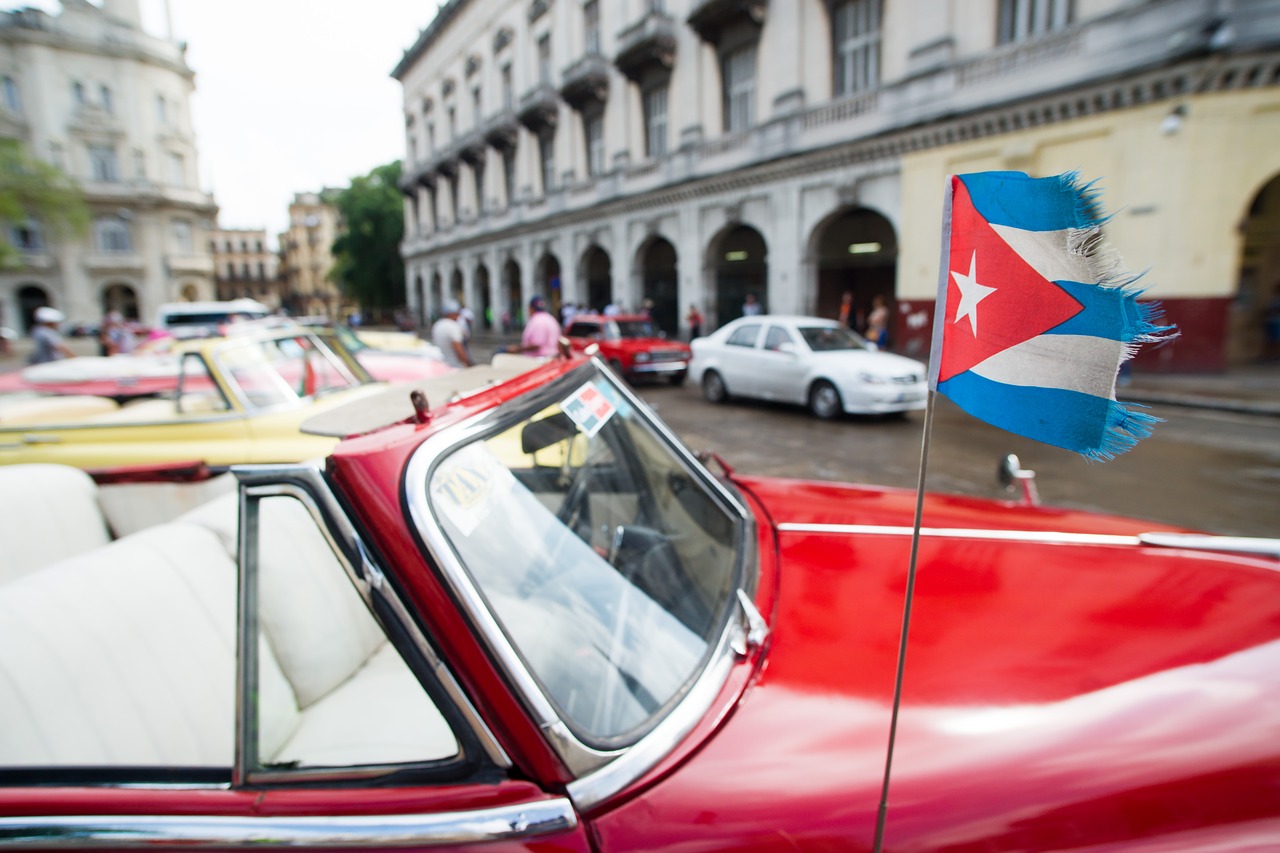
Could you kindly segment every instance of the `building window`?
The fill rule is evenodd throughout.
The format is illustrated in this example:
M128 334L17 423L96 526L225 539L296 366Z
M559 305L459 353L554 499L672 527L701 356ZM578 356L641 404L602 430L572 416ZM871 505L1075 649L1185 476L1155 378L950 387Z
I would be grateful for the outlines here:
M193 238L192 225L190 221L181 219L177 219L172 221L172 231L175 250L181 254L193 254Z
M554 130L544 130L538 137L539 152L543 193L550 194L555 186Z
M472 103L474 124L478 127L480 125L483 113L482 106L482 96L481 87L477 85L472 88Z
M25 223L11 228L10 235L11 244L21 252L28 253L41 252L44 247L43 237L39 224L33 220L29 220Z
M119 172L115 149L107 145L89 145L88 150L90 165L90 171L92 180L100 182L117 182L119 178Z
M9 76L4 76L2 81L4 105L10 111L16 113L22 113L22 105L19 88L13 77Z
M844 0L834 9L833 44L834 91L837 96L848 95L874 88L879 85L881 0Z
M447 112L447 117L450 142L454 141L457 137L456 108L453 106L449 106Z
M484 181L485 165L483 160L472 167L474 182L474 189L476 201L477 213L483 213L485 209L484 200Z
M998 43L1003 44L1034 38L1066 27L1072 19L1071 0L1000 0L998 24Z
M167 126L169 123L169 114L167 102L163 95L157 95L155 101L157 122L162 126Z
M515 200L515 177L516 161L514 149L502 152L504 192L508 207L513 204Z
M128 223L120 217L101 217L95 223L95 241L98 251L104 254L126 254L132 252L132 242Z
M724 128L726 132L738 132L750 128L754 122L755 83L756 69L756 45L749 44L725 54L722 61L722 69L724 93Z
M509 111L514 109L514 89L511 65L503 65L501 70L502 104L504 111Z
M584 43L586 54L599 54L601 50L601 33L598 0L589 0L583 7L585 39Z
M100 86L100 98L102 107L104 111L110 114L114 113L114 106L111 89L104 84Z
M668 86L666 82L645 91L643 96L646 154L650 159L664 156L667 151Z
M537 74L539 83L545 85L551 85L551 53L550 34L545 34L537 40Z
M433 124L427 124L427 138L428 148L427 155L430 156L434 154L436 146L435 133Z
M449 179L451 203L452 222L457 223L459 219L460 203L460 185L457 175Z
M604 117L602 109L595 109L583 114L583 123L587 157L587 169L589 176L601 176L604 172L605 153L604 148Z
M186 185L186 175L185 158L182 154L170 152L168 156L169 168L169 180L172 185L181 187Z
M83 84L79 81L75 81L72 86L73 90L73 97L74 103L78 106L84 105L86 101L85 89Z

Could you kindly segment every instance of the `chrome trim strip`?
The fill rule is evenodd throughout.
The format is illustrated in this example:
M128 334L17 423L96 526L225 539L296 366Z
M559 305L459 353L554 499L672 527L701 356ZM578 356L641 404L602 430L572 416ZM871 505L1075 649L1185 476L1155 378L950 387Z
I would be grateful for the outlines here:
M507 637L435 519L427 498L426 482L435 464L453 449L562 400L590 376L615 376L598 358L530 394L480 414L426 440L412 455L405 476L406 498L412 520L452 592L461 603L486 646L513 683L521 700L566 766L580 778L569 786L575 805L584 809L603 801L651 768L699 723L722 688L736 659L729 643L738 628L734 605L705 669L663 719L636 743L618 750L600 751L580 741L563 721ZM742 525L743 541L738 584L752 594L757 589L755 519L740 499L716 480L662 421L646 414L645 420L715 495ZM634 409L647 414L651 409L618 380L612 384Z
M1220 551L1261 556L1280 557L1280 538L1240 537L1208 534L1168 533L1157 532L1140 534L1139 538L1143 544L1160 547L1173 548L1202 551Z
M528 838L576 830L579 821L569 800L558 798L552 800L451 813L429 814L279 817L199 816L56 816L0 818L0 850L43 850L68 848L103 849L169 846L188 848L225 848L231 846L333 848L356 847L376 848L455 845Z
M385 583L383 571L371 560L368 550L318 467L313 464L302 463L289 465L253 465L235 466L231 469L240 482L242 491L261 496L280 494L297 497L308 510L353 584L376 620L381 621L373 606L373 594L381 595L419 654L425 659L445 692L470 727L488 758L497 766L504 769L512 766L511 760L458 682L416 623L409 610L391 585ZM332 775L334 770L311 771L270 771L271 777L278 780L288 777L313 779L322 774ZM360 555L360 571L347 559L348 552ZM356 778L362 772L353 767L350 772L342 773L340 778Z
M1020 541L1053 544L1079 544L1135 546L1141 543L1139 536L1015 530L996 530L961 528L921 528L920 535L926 537L1002 541ZM784 523L777 524L778 532L853 535L911 536L914 528L906 526L894 526L839 524Z

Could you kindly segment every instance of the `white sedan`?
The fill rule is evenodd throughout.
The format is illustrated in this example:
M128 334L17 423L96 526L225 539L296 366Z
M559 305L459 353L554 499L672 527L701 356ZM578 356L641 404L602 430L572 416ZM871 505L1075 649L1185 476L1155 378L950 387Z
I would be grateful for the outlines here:
M889 414L924 409L927 395L926 366L918 361L877 350L875 346L834 321L817 317L764 315L739 318L706 337L694 339L690 377L702 387L705 399L719 404L732 396L806 405L816 417L827 419L844 412L855 414Z

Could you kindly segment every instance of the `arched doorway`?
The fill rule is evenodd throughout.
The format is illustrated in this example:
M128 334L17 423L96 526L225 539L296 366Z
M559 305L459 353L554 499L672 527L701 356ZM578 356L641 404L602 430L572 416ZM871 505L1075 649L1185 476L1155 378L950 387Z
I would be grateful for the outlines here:
M136 292L132 286L124 283L112 283L105 288L102 295L103 314L112 311L118 311L125 319L135 321L140 318L137 296Z
M1227 363L1238 364L1265 361L1280 366L1280 174L1265 184L1253 198L1242 226L1243 242L1237 292L1234 307L1230 315L1225 345Z
M850 208L839 212L815 229L813 251L817 266L815 311L820 316L836 319L840 316L842 295L847 292L853 296L849 322L856 331L863 331L874 298L881 295L892 309L895 303L896 262L898 251L893 226L885 217L873 210L865 208Z
M508 332L521 328L523 324L522 304L523 300L520 265L513 259L509 259L503 267L502 290L503 297L502 314L500 320L500 327L503 332Z
M611 260L607 252L597 245L592 245L584 254L581 262L582 278L586 283L587 304L589 309L595 311L602 311L613 302L611 271Z
M415 277L416 317L415 319L417 328L422 329L427 326L426 318L427 320L426 286L423 278L420 274Z
M490 275L486 265L481 263L476 267L471 293L465 303L475 314L476 322L486 329L491 328L490 315Z
M44 288L33 284L20 286L17 291L18 305L22 326L20 331L24 334L28 332L34 324L34 314L37 308L52 304L47 292Z
M548 253L542 256L537 265L536 286L536 291L544 296L553 315L558 318L563 301L563 295L561 283L561 268L558 259L553 255Z
M710 266L714 274L715 323L722 325L743 315L743 307L750 293L761 306L761 311L767 313L769 309L767 288L768 276L767 245L762 235L755 229L745 224L730 227L711 247Z
M643 298L652 302L651 315L657 327L673 337L679 332L680 315L677 272L676 266L677 260L676 249L664 238L657 237L648 242L639 252L638 265L641 270Z
M455 267L450 277L450 285L448 298L460 303L465 302L465 294L464 279L462 271Z
M426 319L438 318L439 314L439 309L443 301L442 283L441 274L437 271L432 274L430 290L430 308Z

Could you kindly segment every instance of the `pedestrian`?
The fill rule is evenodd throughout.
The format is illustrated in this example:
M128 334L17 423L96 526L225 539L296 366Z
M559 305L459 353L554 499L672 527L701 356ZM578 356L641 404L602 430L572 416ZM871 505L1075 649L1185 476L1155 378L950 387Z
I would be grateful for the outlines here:
M691 303L686 317L686 321L689 327L691 340L701 336L703 321L703 316L695 303Z
M51 362L64 358L75 358L75 353L64 343L57 326L66 319L62 312L50 306L43 306L36 309L34 316L35 325L31 331L31 335L34 345L33 350L28 360L31 364Z
M458 322L462 325L464 333L464 339L468 347L473 334L475 318L474 312L464 304L461 307L458 314Z
M135 350L137 343L136 337L125 321L121 313L115 310L111 310L105 315L100 332L101 351L103 355L108 356L131 353Z
M838 321L840 325L846 328L851 328L851 323L853 319L852 313L853 301L853 295L851 291L846 291L842 294L838 317Z
M508 352L531 355L537 357L550 357L556 355L561 331L560 323L547 310L544 298L536 294L529 302L530 316L525 326L520 344L514 344L508 347Z
M882 295L876 295L873 299L872 308L868 316L865 338L880 349L886 349L888 345L889 310Z
M747 293L742 310L742 316L756 316L762 314L762 307L758 301L755 293Z
M458 320L461 308L456 301L448 300L441 307L441 316L432 326L432 341L441 352L445 363L453 367L462 367L474 365L465 343L465 335L462 324Z

